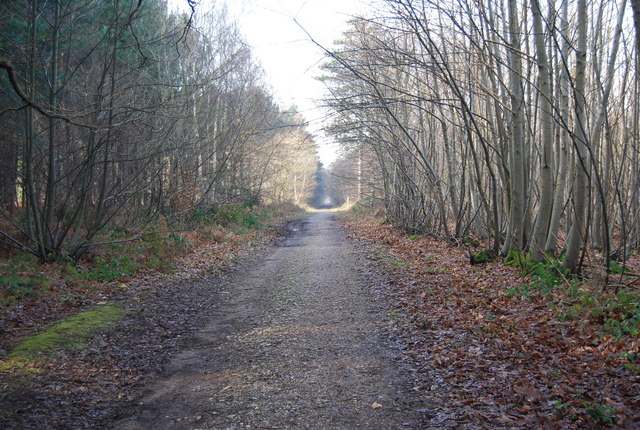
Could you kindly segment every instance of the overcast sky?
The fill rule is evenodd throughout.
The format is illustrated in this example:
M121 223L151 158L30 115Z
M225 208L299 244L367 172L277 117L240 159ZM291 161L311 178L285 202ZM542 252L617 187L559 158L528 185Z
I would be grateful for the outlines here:
M323 120L323 112L315 107L319 104L315 101L323 95L323 85L314 78L320 75L319 66L323 61L323 51L311 42L300 25L315 39L324 46L330 46L334 41L339 39L348 26L347 21L353 16L361 13L365 3L361 0L226 0L229 11L237 20L248 43L253 47L255 55L265 70L267 83L270 84L277 101L284 110L294 104L310 123L309 130L316 135L320 148L321 161L327 165L335 156L335 149L320 133ZM200 7L206 7L205 3L213 0L200 0ZM172 4L182 0L171 0Z

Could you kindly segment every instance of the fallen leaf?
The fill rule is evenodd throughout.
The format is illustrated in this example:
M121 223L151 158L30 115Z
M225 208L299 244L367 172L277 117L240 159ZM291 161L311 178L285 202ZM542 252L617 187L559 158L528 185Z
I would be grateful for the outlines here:
M521 394L525 396L529 399L534 400L541 397L542 393L538 390L532 387L522 386L513 386L513 390L517 393Z

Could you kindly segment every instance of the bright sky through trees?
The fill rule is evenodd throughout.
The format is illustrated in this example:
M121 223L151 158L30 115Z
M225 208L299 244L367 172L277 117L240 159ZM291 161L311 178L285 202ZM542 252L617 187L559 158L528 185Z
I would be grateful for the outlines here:
M348 20L354 15L362 12L363 4L362 0L227 0L228 11L236 18L247 41L252 46L254 54L262 64L266 74L265 79L273 88L274 95L283 109L295 105L310 123L309 129L316 137L316 141L320 144L319 153L322 162L326 165L335 159L336 147L321 133L325 112L318 108L325 86L314 78L321 74L319 67L323 61L323 51L310 40L305 31L319 43L328 47L336 40L340 39L348 26ZM210 0L203 0L198 3L197 10L206 8L215 3ZM170 0L170 3L180 7L186 7L186 0Z

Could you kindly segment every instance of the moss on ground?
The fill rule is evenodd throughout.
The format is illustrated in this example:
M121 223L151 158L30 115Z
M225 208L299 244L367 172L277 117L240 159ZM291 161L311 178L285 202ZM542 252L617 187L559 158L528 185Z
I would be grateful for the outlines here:
M88 338L95 331L113 326L122 318L124 311L120 305L113 304L101 306L93 310L78 313L55 324L38 334L23 339L13 351L0 361L0 371L18 367L28 371L36 370L36 363L51 356L56 350L73 349L79 349L85 346Z

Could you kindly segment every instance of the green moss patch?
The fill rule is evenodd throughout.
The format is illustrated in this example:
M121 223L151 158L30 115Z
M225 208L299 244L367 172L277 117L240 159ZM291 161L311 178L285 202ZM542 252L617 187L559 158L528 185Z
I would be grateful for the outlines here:
M79 349L85 346L88 337L95 331L113 326L122 318L124 311L120 305L105 305L92 310L78 313L57 323L38 334L22 340L15 349L0 362L0 369L15 366L23 367L51 355L55 350L74 349Z

